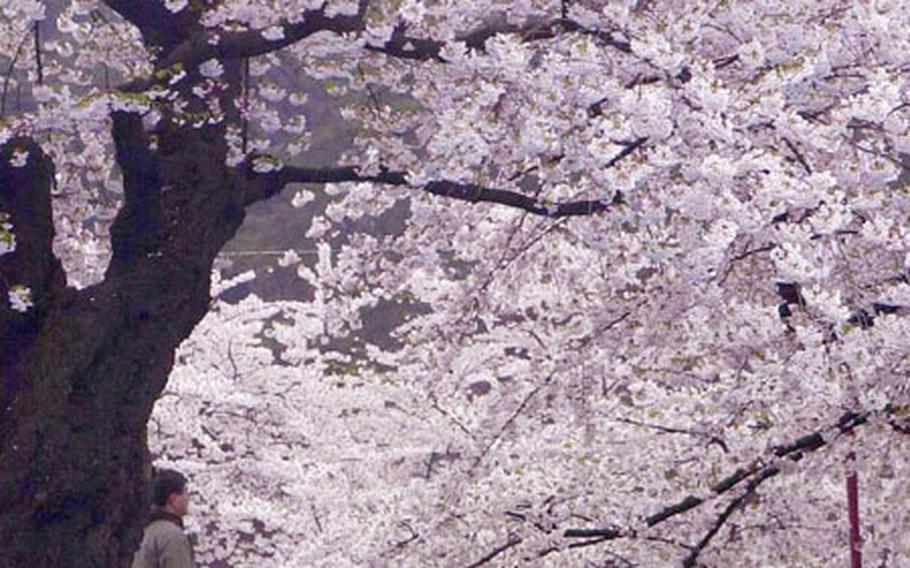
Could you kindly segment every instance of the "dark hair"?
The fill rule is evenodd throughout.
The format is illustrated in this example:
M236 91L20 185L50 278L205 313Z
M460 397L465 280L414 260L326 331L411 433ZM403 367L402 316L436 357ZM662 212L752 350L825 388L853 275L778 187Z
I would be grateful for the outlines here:
M152 495L154 504L160 507L165 506L170 495L177 493L182 493L185 489L187 482L186 477L177 471L166 469L155 470L152 486Z

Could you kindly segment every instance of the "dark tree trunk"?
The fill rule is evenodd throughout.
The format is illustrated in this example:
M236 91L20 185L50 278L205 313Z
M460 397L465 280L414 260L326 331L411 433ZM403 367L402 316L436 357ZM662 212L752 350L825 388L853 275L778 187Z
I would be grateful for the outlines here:
M148 138L137 115L114 113L114 138L125 187L125 202L111 228L114 257L101 283L79 291L66 287L64 274L51 249L53 229L50 206L53 164L36 143L25 138L13 139L0 149L0 210L9 213L18 244L15 251L0 257L0 270L6 287L19 283L30 287L35 305L24 314L13 310L5 297L0 300L0 337L3 379L0 404L0 566L56 567L127 566L138 543L147 508L146 492L150 469L145 430L155 399L163 389L172 366L174 350L208 310L210 272L215 255L238 228L251 197L251 183L225 166L226 147L222 125L197 129L165 125L158 131L160 151L149 151ZM26 167L12 167L9 158L15 148L30 151Z

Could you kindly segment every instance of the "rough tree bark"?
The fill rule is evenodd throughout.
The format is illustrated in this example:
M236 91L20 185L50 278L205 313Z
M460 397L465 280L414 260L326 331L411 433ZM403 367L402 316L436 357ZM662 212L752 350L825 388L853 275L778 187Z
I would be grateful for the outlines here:
M246 197L241 179L224 167L225 143L217 128L174 130L163 135L158 153L150 153L140 119L134 115L114 114L114 129L118 161L125 177L126 201L112 227L113 259L102 283L80 291L65 288L63 272L51 249L53 229L49 200L54 165L32 140L14 139L3 148L0 170L0 209L10 212L17 237L17 250L1 259L4 277L31 285L36 306L24 314L12 310L7 301L2 306L3 404L0 425L0 536L0 566L120 566L127 563L138 538L146 506L144 491L149 471L145 428L155 399L164 386L173 361L173 349L186 337L208 309L210 272L214 256L241 224ZM12 148L28 149L30 159L23 169L8 165Z

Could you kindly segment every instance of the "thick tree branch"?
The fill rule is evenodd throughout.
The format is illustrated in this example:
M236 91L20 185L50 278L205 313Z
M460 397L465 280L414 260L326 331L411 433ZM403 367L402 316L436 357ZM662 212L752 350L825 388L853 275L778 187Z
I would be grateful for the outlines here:
M431 39L424 39L406 35L404 25L398 25L389 40L383 44L366 44L365 49L376 52L380 52L393 57L418 61L434 61L442 63L448 62L441 54L444 42Z
M54 177L54 166L51 160L34 141L28 138L19 137L11 139L0 148L0 225L9 226L14 242L4 244L13 251L0 255L0 369L3 379L0 383L0 414L4 411L19 387L11 371L22 352L34 341L54 297L65 289L65 275L52 249L54 234L50 195ZM14 285L29 289L27 297L33 305L24 311L14 308L8 297Z
M383 171L376 175L362 175L354 166L326 168L305 168L288 166L276 172L265 174L251 174L254 182L249 187L248 201L250 202L275 194L289 183L314 183L369 182L379 184L409 187L442 197L475 203L493 203L523 210L536 215L554 218L591 215L603 212L622 202L622 196L618 191L611 201L599 200L585 200L551 203L514 191L498 189L446 180L434 181L421 185L410 184L404 172Z
M211 45L206 42L204 46L196 45L191 57L180 59L186 62L197 62L212 58L241 58L257 56L276 51L302 40L320 31L328 31L338 34L351 33L364 30L363 14L326 16L323 9L304 12L301 17L301 21L294 23L285 22L275 28L280 28L282 37L276 35L274 39L267 39L259 29L241 32L220 34L220 41L215 45Z
M139 29L147 43L166 48L160 55L159 67L166 68L179 63L188 68L192 67L210 59L226 60L247 58L262 55L279 50L321 31L328 31L340 34L364 30L364 15L368 4L368 0L361 0L358 14L327 16L324 8L304 11L293 21L284 21L267 30L250 30L238 32L212 31L204 29L200 24L198 14L188 7L174 15L158 1L114 0L104 0L107 5ZM145 80L132 83L124 88L128 91L139 91L149 87L152 81Z
M198 23L198 17L188 7L176 14L168 10L162 1L112 0L103 0L107 6L139 30L146 44L161 47L171 47L184 41L188 38L191 31L201 29Z
M847 457L846 464L847 468L846 485L849 531L849 539L851 563L851 568L862 568L862 541L860 521L860 513L859 492L858 473L856 469L856 455L852 450Z
M125 199L124 204L111 226L112 247L114 260L133 260L154 250L155 244L163 227L163 217L161 201L161 182L157 161L149 148L148 137L143 127L142 120L137 114L118 111L112 113L116 160L123 174Z
M517 34L523 42L527 42L553 38L563 33L575 33L594 37L600 42L625 53L631 53L631 47L628 42L616 39L612 33L595 28L586 27L572 19L564 18L556 18L547 20L532 20L522 25L500 22L483 25L467 33L457 37L455 41L464 42L469 49L481 52L485 51L485 42L496 35ZM366 49L399 58L421 61L447 62L441 54L446 42L430 39L422 38L406 35L406 25L399 25L385 44L367 44Z

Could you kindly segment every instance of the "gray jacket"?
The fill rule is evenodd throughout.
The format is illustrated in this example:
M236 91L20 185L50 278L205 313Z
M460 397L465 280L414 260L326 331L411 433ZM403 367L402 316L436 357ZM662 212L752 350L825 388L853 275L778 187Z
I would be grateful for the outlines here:
M162 511L153 513L149 523L144 530L143 539L139 549L135 554L131 568L195 568L195 563L191 541L183 531L182 520L178 517Z

